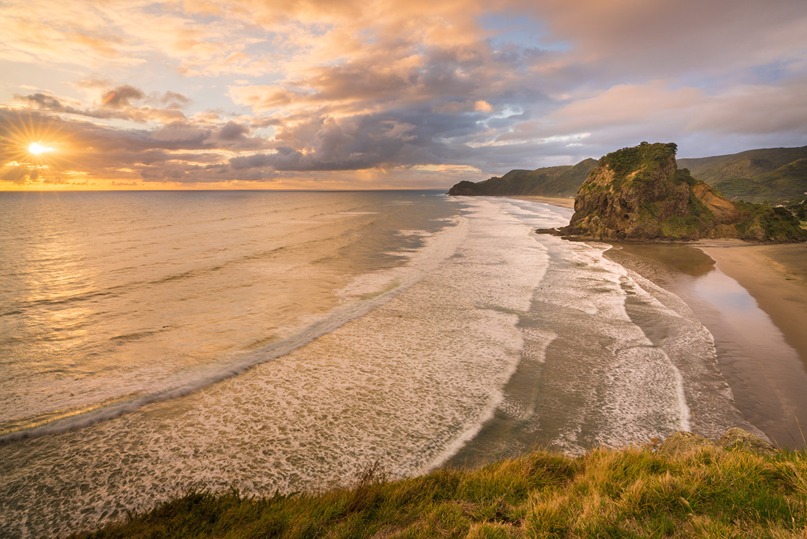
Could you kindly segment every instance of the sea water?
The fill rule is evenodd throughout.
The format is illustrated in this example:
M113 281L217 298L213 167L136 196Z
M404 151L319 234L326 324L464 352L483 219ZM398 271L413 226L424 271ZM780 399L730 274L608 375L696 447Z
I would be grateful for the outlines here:
M567 224L572 211L531 201L450 197L434 192L275 193L271 192L0 194L0 535L39 537L90 528L194 489L221 491L234 488L247 495L268 495L350 484L365 467L376 463L393 477L420 473L447 463L472 462L518 453L536 445L577 453L594 446L640 443L684 429L712 436L731 425L747 426L718 367L714 340L681 299L602 256L608 246L536 235L534 229Z

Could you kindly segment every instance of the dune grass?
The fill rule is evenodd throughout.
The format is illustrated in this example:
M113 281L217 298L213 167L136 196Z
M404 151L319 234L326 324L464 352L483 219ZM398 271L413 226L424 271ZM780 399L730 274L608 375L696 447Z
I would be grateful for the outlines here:
M475 470L440 469L424 476L386 482L376 469L370 468L352 489L250 500L233 492L221 495L193 493L123 522L79 537L213 537L228 538L267 537L309 538L314 537L374 537L383 538L458 537L478 538L629 537L745 537L764 538L807 537L807 453L753 448L745 442L717 445L690 435L675 436L659 446L614 450L599 449L577 458L540 451Z

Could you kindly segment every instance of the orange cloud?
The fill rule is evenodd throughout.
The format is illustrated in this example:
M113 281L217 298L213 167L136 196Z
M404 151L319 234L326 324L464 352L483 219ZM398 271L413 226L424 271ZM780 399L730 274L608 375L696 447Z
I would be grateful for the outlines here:
M0 98L0 114L24 110L59 121L74 137L89 181L107 175L122 181L196 182L301 180L304 172L323 182L327 172L356 171L379 180L383 171L416 171L421 179L435 171L484 170L496 173L600 155L611 148L653 138L657 132L663 140L743 133L758 140L807 141L803 103L807 73L807 46L801 43L807 29L803 0L736 0L729 11L721 0L683 0L673 7L660 2L581 0L504 0L492 6L482 0L336 1L229 0L111 1L6 0L0 20L0 61L9 79ZM20 169L7 168L9 178L19 177Z

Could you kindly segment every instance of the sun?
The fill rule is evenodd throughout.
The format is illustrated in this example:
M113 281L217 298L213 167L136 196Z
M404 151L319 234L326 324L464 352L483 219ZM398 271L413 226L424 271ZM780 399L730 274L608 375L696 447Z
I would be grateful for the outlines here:
M60 129L60 125L55 120L35 114L20 112L16 114L10 114L3 117L4 122L0 126L0 167L13 163L17 166L32 166L37 167L46 164L50 166L61 164L64 159L66 140Z
M0 190L36 189L43 188L64 188L81 175L74 165L75 145L72 138L65 132L61 120L26 111L2 111L0 118Z
M34 156L39 156L43 154L48 153L55 151L54 147L47 146L39 142L33 142L28 145L27 149L28 153Z

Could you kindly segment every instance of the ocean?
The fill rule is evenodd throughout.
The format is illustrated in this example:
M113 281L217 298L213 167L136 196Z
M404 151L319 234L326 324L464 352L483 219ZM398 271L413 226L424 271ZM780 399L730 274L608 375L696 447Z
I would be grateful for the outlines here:
M475 464L541 447L577 454L595 446L643 443L683 429L714 437L733 425L759 432L743 417L720 365L714 337L681 298L603 255L611 246L536 235L533 230L567 224L572 211L528 200L454 197L431 191L401 192L186 192L0 193L0 536L41 537L91 528L196 488L265 496L351 484L366 467L376 464L392 477L410 476L444 465Z

